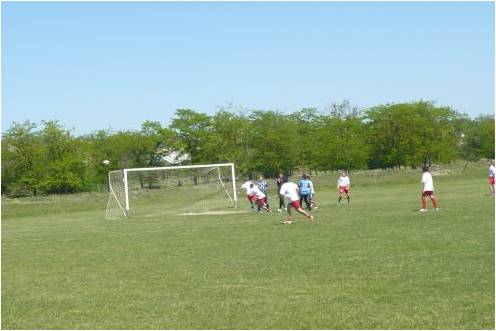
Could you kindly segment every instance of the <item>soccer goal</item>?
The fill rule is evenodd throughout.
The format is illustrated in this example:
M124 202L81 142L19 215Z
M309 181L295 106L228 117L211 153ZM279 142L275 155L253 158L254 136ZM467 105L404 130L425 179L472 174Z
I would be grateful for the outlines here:
M221 164L199 165L143 168L133 168L114 171L110 171L108 175L109 185L109 193L106 211L106 219L112 219L126 217L132 215L147 215L151 216L169 214L194 214L217 213L230 207L236 207L237 202L234 163Z

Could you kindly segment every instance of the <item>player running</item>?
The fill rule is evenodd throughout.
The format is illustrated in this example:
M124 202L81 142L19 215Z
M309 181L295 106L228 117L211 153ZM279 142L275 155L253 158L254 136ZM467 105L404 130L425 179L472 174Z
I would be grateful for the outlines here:
M438 201L434 194L434 190L433 179L431 174L429 171L429 167L423 165L422 169L423 173L421 181L422 185L423 183L422 194L422 209L420 209L420 212L426 212L427 210L427 196L429 196L432 202L434 208L437 212L439 210L438 205Z
M337 206L340 206L343 195L346 195L347 203L349 206L350 204L350 194L349 196L350 187L351 183L346 171L343 170L337 182L338 195L338 199Z
M311 183L308 179L306 174L302 174L302 176L299 182L298 181L298 186L300 194L300 204L301 206L304 200L308 210L311 210L311 204L309 199L311 198Z
M266 194L260 190L260 188L252 183L250 186L250 193L255 197L256 201L258 207L266 211L268 212L266 213L271 213L271 211L268 207Z
M244 189L246 193L246 196L250 203L251 207L251 209L254 209L254 200L256 199L254 195L251 192L251 185L253 184L251 180L248 180L241 185L241 189Z
M283 178L283 183L279 192L283 196L288 199L288 203L287 207L288 219L282 224L292 224L293 221L291 213L291 207L295 208L297 212L304 215L311 223L314 217L309 213L308 213L301 208L300 202L300 198L298 192L298 185L292 182L288 182L286 177Z
M494 188L495 182L495 171L494 160L491 160L487 163L489 164L489 168L488 183L490 192L490 196L494 197L495 195L495 186Z

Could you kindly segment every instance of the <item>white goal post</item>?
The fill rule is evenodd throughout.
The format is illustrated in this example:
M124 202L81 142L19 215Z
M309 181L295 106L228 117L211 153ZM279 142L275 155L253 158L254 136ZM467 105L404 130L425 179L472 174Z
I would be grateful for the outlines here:
M214 211L237 206L237 201L235 171L233 162L223 164L215 164L141 168L132 168L108 172L109 188L109 193L106 211L106 219L112 219L126 217L132 214L138 214L155 215L203 212Z

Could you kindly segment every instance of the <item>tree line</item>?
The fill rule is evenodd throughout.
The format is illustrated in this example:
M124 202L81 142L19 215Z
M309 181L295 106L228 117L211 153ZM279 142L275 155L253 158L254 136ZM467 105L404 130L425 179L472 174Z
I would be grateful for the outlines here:
M27 121L23 123L12 123L9 129L2 134L2 193L14 197L42 194L69 193L107 189L107 171L124 168L161 166L165 164L164 157L174 151L189 156L183 164L198 164L234 162L239 174L274 176L279 172L291 173L296 167L304 167L310 171L322 171L342 169L387 169L399 167L417 167L424 164L443 163L459 159L474 160L481 158L494 158L494 116L479 116L473 119L448 107L439 107L431 102L421 101L408 103L380 105L362 110L345 101L332 105L324 111L309 107L289 114L277 111L241 110L220 109L213 116L189 109L178 109L168 127L154 121L145 121L138 130L99 130L86 135L77 136L56 121L43 121L40 125ZM102 160L110 160L110 165L103 164Z

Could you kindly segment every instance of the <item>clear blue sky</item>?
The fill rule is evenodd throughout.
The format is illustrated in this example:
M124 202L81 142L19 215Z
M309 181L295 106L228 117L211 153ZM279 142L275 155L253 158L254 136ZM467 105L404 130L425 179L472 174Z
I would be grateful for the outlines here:
M135 129L146 119L168 123L177 108L189 108L211 114L229 103L246 108L273 109L289 112L305 107L323 108L330 103L346 99L361 107L391 102L404 102L420 99L436 101L438 105L447 105L470 115L493 113L495 108L494 25L494 3L358 2L277 3L243 2L224 3L118 2L2 2L2 131L13 121L57 119L80 134L103 128Z

